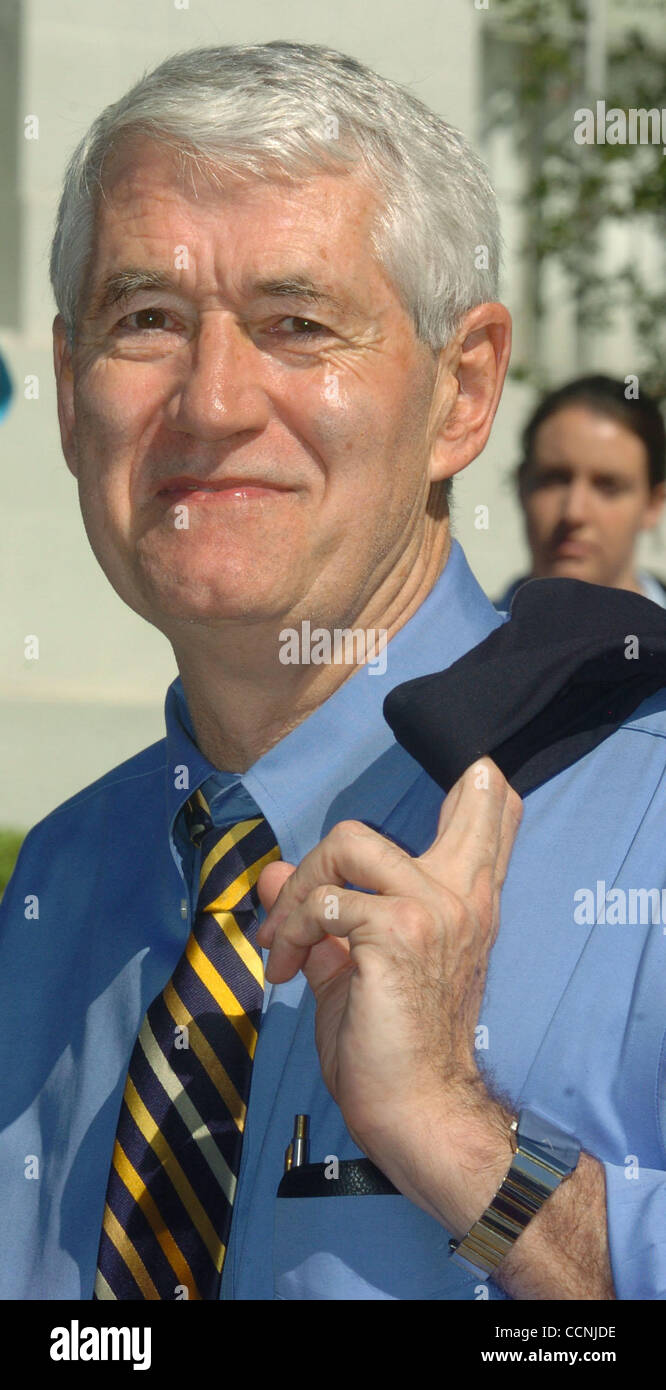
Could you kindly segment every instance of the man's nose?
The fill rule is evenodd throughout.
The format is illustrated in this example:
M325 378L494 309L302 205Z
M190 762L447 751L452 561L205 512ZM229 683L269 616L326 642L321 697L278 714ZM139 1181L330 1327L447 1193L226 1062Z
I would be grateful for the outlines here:
M202 439L214 440L247 431L258 431L265 427L269 419L270 405L264 384L262 355L247 331L227 314L213 314L202 323L192 347L192 353L183 377L174 389L167 403L166 416L169 426Z

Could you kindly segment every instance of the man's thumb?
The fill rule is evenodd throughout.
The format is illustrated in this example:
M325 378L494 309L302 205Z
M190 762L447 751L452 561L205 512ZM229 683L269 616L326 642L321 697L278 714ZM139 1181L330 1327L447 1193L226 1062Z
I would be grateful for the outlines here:
M282 861L272 861L262 871L257 882L257 887L261 903L267 912L271 909L275 902L283 885L295 870L295 866Z

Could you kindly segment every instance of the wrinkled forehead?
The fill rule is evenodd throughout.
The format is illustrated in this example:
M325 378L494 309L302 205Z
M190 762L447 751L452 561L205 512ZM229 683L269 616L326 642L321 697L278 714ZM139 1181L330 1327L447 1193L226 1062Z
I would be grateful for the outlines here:
M369 229L383 208L382 192L370 172L360 160L351 165L332 159L321 167L303 164L290 170L271 156L248 155L247 164L242 166L233 159L220 154L206 158L192 148L133 131L106 155L101 173L99 194L96 200L96 219L100 220L107 208L137 204L146 198L147 188L161 187L184 199L195 210L217 202L229 209L252 201L261 202L267 193L287 204L301 198L306 201L325 200L328 208L338 203L340 212L355 220L363 212Z
M383 210L379 188L360 168L337 168L288 174L273 164L260 173L228 167L223 161L204 160L193 151L135 134L112 149L104 163L96 207L88 276L94 278L102 265L122 254L123 244L135 235L153 246L175 234L177 239L200 236L222 255L270 258L273 245L278 259L293 245L301 260L305 251L343 282L363 275L394 290L378 255L377 222Z

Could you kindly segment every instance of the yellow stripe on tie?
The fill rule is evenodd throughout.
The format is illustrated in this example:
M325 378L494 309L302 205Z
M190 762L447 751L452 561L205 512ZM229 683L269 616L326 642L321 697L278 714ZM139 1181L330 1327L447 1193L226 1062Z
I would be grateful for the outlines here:
M259 952L244 935L232 913L227 911L219 913L214 911L213 915L228 941L241 959L260 987L264 988L264 978L263 961Z
M181 1201L208 1250L217 1271L221 1273L224 1258L225 1248L174 1154L128 1075L124 1099L137 1126L157 1156Z
M209 991L235 1030L249 1054L253 1059L257 1042L257 1032L249 1017L232 991L214 967L194 938L190 935L185 953L194 971Z
M157 1041L146 1015L138 1039L148 1064L177 1111L231 1205L235 1198L236 1179L219 1149L214 1138L179 1078L167 1060Z
M245 1122L246 1108L226 1070L180 998L172 983L170 981L163 991L163 999L175 1023L188 1028L190 1046L205 1070L223 1100L239 1131L243 1132Z
M259 825L262 823L262 816L238 823L230 828L208 855L201 866L199 885L200 891L211 871L224 855L236 846Z
M126 1233L121 1226L110 1207L106 1203L103 1223L104 1229L119 1255L131 1273L145 1300L160 1301L160 1295L149 1274L141 1258Z
M206 906L205 911L216 913L220 911L233 911L254 885L264 867L269 863L280 859L280 853L279 846L275 847L242 872L215 900Z
M164 1254L174 1273L176 1283L187 1287L191 1299L200 1299L200 1295L193 1275L188 1262L167 1228L155 1202L140 1176L117 1140L113 1156L113 1166L129 1192L141 1209L152 1229Z

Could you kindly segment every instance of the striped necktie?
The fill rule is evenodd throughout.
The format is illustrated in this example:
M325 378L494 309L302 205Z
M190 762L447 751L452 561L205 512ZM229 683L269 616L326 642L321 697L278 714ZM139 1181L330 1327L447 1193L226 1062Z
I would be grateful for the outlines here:
M264 818L245 820L225 830L214 828L203 793L199 790L188 803L190 838L202 848L196 917L183 954L169 982L148 1009L131 1056L109 1176L94 1295L96 1299L218 1299L240 1163L242 1142L264 987L262 957L256 942L258 897L255 884L264 865L281 856L273 834Z

